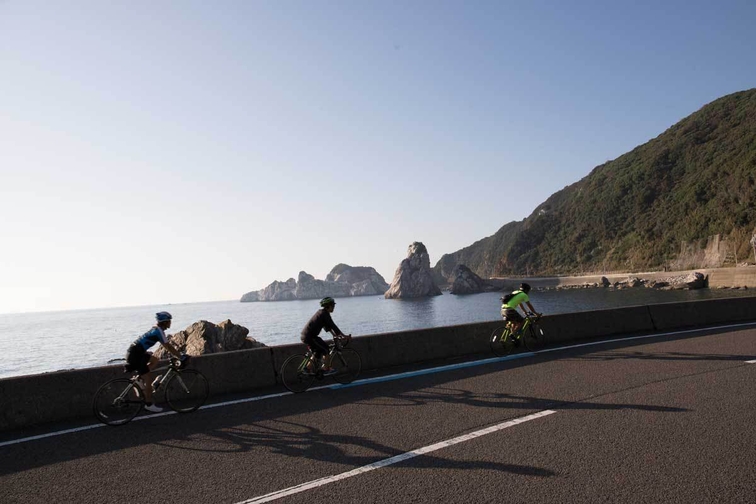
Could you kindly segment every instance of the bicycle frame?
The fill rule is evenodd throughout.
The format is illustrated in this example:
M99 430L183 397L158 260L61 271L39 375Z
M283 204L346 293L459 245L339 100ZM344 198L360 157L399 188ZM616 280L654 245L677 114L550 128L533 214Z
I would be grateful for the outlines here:
M334 338L334 342L329 345L329 352L324 357L330 366L332 364L333 358L336 354L341 352L341 350L345 345L342 343L340 338ZM298 369L299 372L306 373L310 373L314 375L318 374L319 370L313 371L308 371L307 368L308 363L313 362L313 366L315 364L314 357L314 353L308 345L308 349L305 354L307 358L303 360Z

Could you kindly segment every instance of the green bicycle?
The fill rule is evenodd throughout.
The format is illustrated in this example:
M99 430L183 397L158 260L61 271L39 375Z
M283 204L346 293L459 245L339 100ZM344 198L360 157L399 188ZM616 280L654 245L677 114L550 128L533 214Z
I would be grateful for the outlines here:
M493 331L489 340L491 349L496 356L505 356L512 352L514 348L523 343L525 348L529 351L533 352L538 350L543 347L545 342L544 333L538 324L541 315L528 312L521 328L517 333L512 334L512 325L510 321L504 325L498 327Z

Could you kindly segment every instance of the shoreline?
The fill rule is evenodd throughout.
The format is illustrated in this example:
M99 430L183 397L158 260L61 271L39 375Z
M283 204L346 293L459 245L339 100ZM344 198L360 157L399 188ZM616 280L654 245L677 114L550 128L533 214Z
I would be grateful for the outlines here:
M682 280L696 273L704 275L707 287L711 289L743 289L756 288L756 266L745 266L741 267L692 269L690 270L615 273L542 277L528 277L524 276L508 277L492 277L488 281L502 287L515 286L522 282L528 282L532 288L545 290L571 288L594 288L612 287L628 288L632 286L623 284L634 278L641 281L642 286L651 287L659 283L667 283L674 289L687 288ZM609 282L609 286L602 283L602 278L606 278Z

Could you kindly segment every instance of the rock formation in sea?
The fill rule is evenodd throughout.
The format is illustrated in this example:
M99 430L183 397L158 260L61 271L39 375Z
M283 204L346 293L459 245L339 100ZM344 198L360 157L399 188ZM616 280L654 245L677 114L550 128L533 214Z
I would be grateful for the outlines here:
M439 288L434 281L430 266L429 255L425 246L420 242L413 242L409 247L407 257L400 264L396 271L390 287L385 293L385 298L389 299L430 297L442 294Z
M200 320L183 330L173 334L168 338L170 343L178 350L192 356L229 351L265 347L265 345L248 336L249 331L246 327L234 324L229 319L216 325L204 320ZM169 354L161 345L154 353L159 359L168 358Z
M449 277L451 283L450 294L470 294L483 292L497 290L495 286L484 280L463 264L457 264Z
M331 271L324 280L315 279L314 276L303 271L299 273L297 280L290 278L285 282L275 281L262 290L249 292L242 296L241 302L266 301L276 301L300 299L318 299L326 296L337 297L342 297L383 294L389 287L381 275L373 267L354 267L344 264L338 264Z

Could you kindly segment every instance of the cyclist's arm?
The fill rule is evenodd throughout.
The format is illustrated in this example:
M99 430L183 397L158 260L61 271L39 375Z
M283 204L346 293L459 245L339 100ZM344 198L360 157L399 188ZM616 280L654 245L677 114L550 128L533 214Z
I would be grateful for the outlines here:
M175 357L179 359L181 358L181 354L171 343L167 342L161 342L161 345L169 352Z

